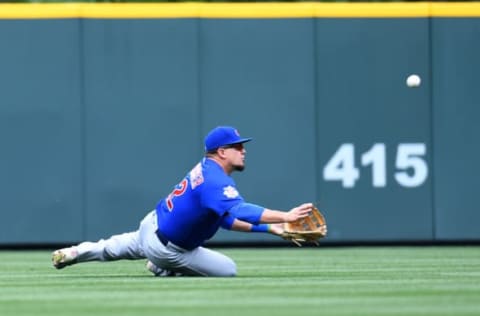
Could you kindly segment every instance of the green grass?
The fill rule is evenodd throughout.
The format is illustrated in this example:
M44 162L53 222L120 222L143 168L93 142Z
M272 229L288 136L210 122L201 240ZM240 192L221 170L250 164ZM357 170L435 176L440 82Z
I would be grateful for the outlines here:
M219 249L237 262L239 275L235 278L153 278L144 268L145 260L102 263L96 262L77 265L57 271L50 264L50 251L0 251L0 316L45 315L188 315L251 316L352 315L480 315L480 247L467 247L384 247L237 249Z

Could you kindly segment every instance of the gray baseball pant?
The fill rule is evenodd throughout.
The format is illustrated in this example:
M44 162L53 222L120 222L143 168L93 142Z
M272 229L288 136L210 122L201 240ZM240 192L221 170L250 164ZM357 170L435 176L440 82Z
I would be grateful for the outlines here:
M165 245L159 240L156 234L157 226L156 212L152 211L146 215L140 224L139 230L132 232L115 235L107 239L102 239L96 242L83 242L76 246L78 253L77 262L98 261L110 261L124 259L142 259L147 258L158 267L164 269L176 272L183 275L192 276L205 276L228 277L235 276L237 272L235 262L230 258L218 252L202 247L198 247L192 250L186 250L170 242Z

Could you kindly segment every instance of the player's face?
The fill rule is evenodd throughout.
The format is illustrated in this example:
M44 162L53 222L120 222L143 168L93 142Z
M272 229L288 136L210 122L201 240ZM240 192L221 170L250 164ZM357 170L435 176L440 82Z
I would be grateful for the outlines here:
M229 162L232 167L233 170L238 171L243 171L245 167L245 157L246 151L242 143L239 144L235 144L224 147L225 148L225 152L228 158Z

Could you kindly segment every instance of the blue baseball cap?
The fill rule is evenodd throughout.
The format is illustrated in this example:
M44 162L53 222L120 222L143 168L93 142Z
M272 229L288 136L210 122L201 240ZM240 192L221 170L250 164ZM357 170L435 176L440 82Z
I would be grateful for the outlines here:
M223 146L235 144L244 143L252 140L252 138L242 138L239 133L234 127L226 126L218 126L209 132L205 138L205 149L208 153L208 151L212 151Z

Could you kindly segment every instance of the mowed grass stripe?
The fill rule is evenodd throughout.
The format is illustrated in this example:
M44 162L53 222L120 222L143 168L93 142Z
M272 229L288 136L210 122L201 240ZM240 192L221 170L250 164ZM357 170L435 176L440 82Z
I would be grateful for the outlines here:
M154 278L144 269L145 261L122 261L106 263L95 262L72 266L56 272L50 265L50 251L0 251L0 315L85 315L89 313L96 315L252 315L423 315L480 315L480 247L467 247L384 247L237 249L218 249L237 261L239 276L235 278Z

